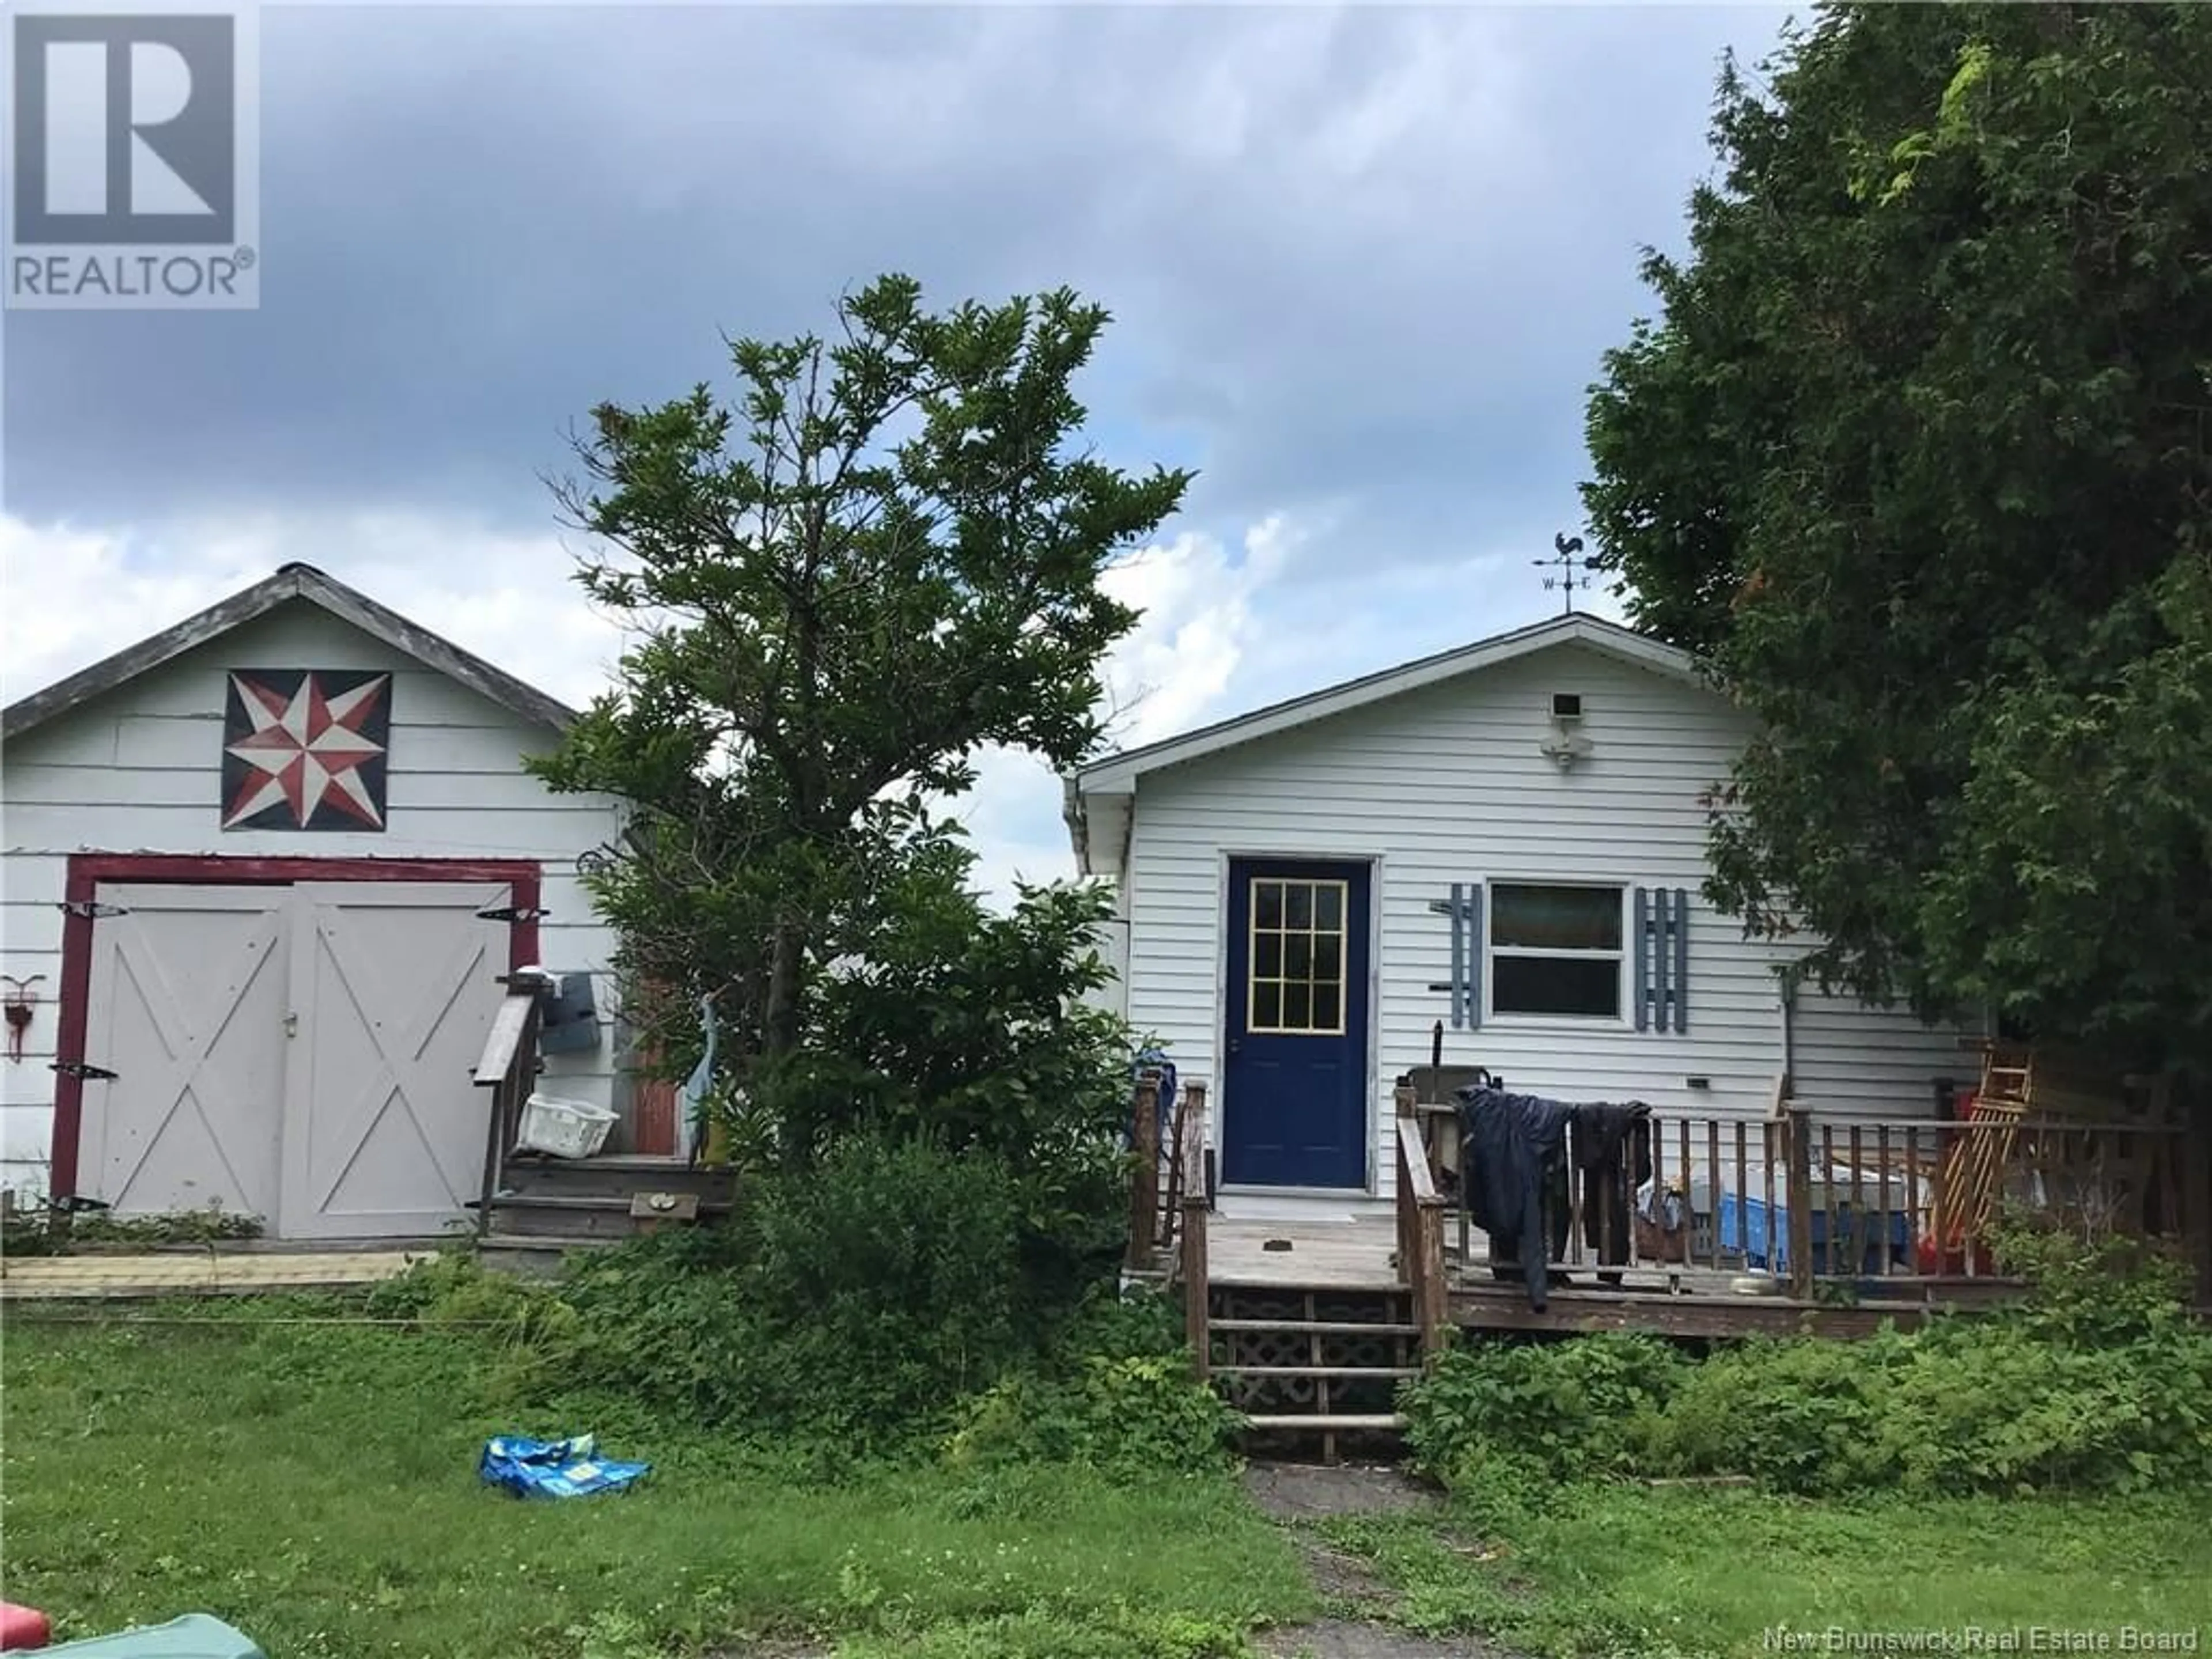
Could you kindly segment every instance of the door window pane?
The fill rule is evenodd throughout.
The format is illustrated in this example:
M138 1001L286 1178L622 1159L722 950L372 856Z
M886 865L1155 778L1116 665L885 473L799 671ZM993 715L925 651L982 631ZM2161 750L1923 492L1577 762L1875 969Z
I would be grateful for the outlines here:
M1250 934L1247 968L1247 1030L1258 1034L1334 1036L1342 1033L1345 1014L1346 929L1350 914L1345 882L1271 878L1252 881L1249 895Z
M1252 1006L1250 1025L1256 1031L1279 1028L1281 1021L1281 988L1279 983L1266 983L1255 981L1252 988Z
M1258 881L1254 884L1253 902L1254 927L1262 929L1279 930L1282 927L1283 884L1276 881Z

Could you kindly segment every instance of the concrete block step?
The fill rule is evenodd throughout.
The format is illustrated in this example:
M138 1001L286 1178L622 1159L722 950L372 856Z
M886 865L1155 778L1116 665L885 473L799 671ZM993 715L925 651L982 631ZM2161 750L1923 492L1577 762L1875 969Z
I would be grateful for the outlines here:
M598 1249L617 1241L611 1238L591 1239L514 1233L493 1233L477 1240L478 1259L486 1268L532 1277L551 1277L559 1272L567 1258L574 1252Z
M1284 1431L1402 1432L1407 1421L1401 1413L1271 1413L1247 1416L1246 1426L1255 1431Z

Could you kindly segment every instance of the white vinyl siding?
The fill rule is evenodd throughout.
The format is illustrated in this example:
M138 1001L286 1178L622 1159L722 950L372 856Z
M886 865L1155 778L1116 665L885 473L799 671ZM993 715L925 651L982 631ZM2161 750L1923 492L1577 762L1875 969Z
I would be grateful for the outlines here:
M1768 1109L1784 1045L1777 965L1796 952L1752 942L1702 898L1708 816L1700 797L1724 775L1747 729L1733 708L1711 693L1575 643L1565 643L1139 777L1124 898L1130 918L1127 1005L1133 1025L1162 1039L1185 1078L1218 1080L1227 858L1247 854L1376 860L1375 1028L1370 1082L1378 1190L1390 1188L1389 1088L1397 1074L1429 1060L1432 1028L1443 1019L1445 1062L1487 1065L1515 1089L1579 1100L1641 1099L1664 1111L1757 1114ZM1631 1018L1501 1017L1474 1030L1453 1030L1444 984L1451 975L1449 921L1429 908L1459 883L1563 883L1676 888L1689 892L1687 1030L1637 1030ZM1928 1111L1933 1095L1917 1067L1936 1049L1954 1053L1956 1039L1883 1014L1863 1024L1873 1048L1861 1055L1856 1015L1815 1042L1838 1093L1899 1111ZM1555 692L1579 694L1590 754L1565 772L1542 752Z
M1808 983L1798 988L1792 1016L1791 1069L1794 1096L1814 1109L1864 1114L1927 1115L1934 1110L1936 1079L1948 1079L1960 1090L1971 1090L1978 1083L1980 1056L1966 1046L1979 1032L1925 1027L1902 1009L1866 1006L1847 993L1825 994Z
M21 1064L0 1064L0 1185L44 1192L51 1132L64 888L69 854L90 851L214 855L536 860L543 868L540 956L554 969L604 971L613 945L576 877L577 855L610 838L620 823L617 804L599 798L553 795L520 769L521 757L550 749L556 736L307 603L295 600L10 742L0 757L0 974L44 976ZM311 833L221 829L219 773L225 671L268 666L389 670L394 674L386 830ZM547 1057L545 1074L562 1094L606 1105L613 1098L614 1042L608 1031L596 1051ZM612 1020L613 989L602 977L597 999L602 1022Z

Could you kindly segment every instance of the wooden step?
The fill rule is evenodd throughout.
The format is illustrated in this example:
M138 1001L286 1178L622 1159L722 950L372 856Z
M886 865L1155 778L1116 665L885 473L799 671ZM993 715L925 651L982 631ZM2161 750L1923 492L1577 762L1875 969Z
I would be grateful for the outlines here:
M516 1234L576 1239L616 1239L630 1237L641 1230L629 1195L558 1194L538 1192L504 1194L492 1200L491 1232L493 1236ZM729 1205L702 1201L699 1209L702 1218L726 1211Z
M510 1157L502 1167L501 1187L520 1194L627 1197L632 1193L661 1191L695 1193L703 1200L726 1203L735 1195L736 1176L729 1169L696 1168L678 1158L629 1154L608 1154L574 1160L520 1152Z
M1319 1364L1295 1365L1249 1365L1219 1364L1210 1367L1212 1375L1247 1378L1268 1377L1323 1377L1337 1380L1353 1380L1417 1377L1422 1374L1419 1367L1370 1367Z
M1213 1318L1207 1321L1210 1331L1266 1331L1322 1335L1358 1334L1419 1336L1420 1328L1415 1324L1388 1322L1327 1321L1261 1318Z
M1357 1431L1399 1432L1405 1429L1407 1419L1401 1413L1366 1413L1297 1414L1269 1413L1246 1417L1246 1427L1256 1431L1292 1430L1331 1432Z

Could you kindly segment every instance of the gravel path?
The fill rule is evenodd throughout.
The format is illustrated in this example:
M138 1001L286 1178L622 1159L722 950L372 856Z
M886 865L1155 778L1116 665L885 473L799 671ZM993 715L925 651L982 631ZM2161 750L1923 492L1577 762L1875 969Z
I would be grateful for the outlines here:
M1318 1590L1334 1603L1375 1606L1376 1618L1334 1618L1266 1632L1258 1638L1261 1650L1276 1659L1512 1659L1510 1654L1473 1638L1439 1639L1414 1635L1383 1623L1380 1615L1391 1594L1364 1564L1336 1550L1316 1534L1314 1522L1340 1516L1416 1513L1436 1507L1435 1496L1393 1468L1349 1465L1324 1467L1282 1463L1254 1463L1246 1470L1246 1487L1258 1508L1292 1533Z

